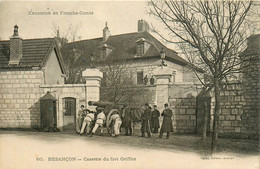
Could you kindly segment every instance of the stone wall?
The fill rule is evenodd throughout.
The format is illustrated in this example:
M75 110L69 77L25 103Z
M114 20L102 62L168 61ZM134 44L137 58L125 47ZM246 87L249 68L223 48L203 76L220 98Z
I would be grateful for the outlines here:
M0 72L0 128L26 128L33 127L40 123L40 111L39 98L41 97L39 85L43 83L43 79L44 79L42 71L10 71L6 72Z
M238 138L252 138L257 139L259 136L259 110L258 93L260 93L256 91L256 83L257 82L253 83L254 87L250 87L248 83L237 83L229 84L221 91L219 125L219 136ZM177 133L196 133L197 127L197 120L196 107L199 105L196 105L196 98L192 96L197 96L196 92L189 96L189 94L185 97L179 97L174 98L173 92L177 96L181 96L183 95L178 95L178 91L176 94L177 87L172 86L170 94L169 102L172 109L174 113L173 124L174 122L174 131ZM211 111L211 124L213 119L214 98L212 98ZM212 131L212 124L209 129ZM175 88L175 91L171 91L174 89Z
M90 99L94 99L94 101L98 101L99 99L100 74L91 74L89 70L85 70L86 77L86 84L45 84L45 78L43 70L37 70L31 71L27 70L13 71L0 71L0 128L39 128L41 123L40 104L40 98L45 95L49 91L57 100L57 123L58 127L62 127L64 123L64 118L63 109L65 108L64 104L65 98L74 98L76 101L76 112L78 112L81 104L85 105Z
M86 91L85 84L71 84L43 85L44 83L43 71L10 71L6 72L0 72L0 128L40 128L40 103L39 99L43 96L49 91L57 99L58 123L58 127L63 125L62 103L62 99L66 97L72 97L76 99L76 111L77 113L81 104L85 105L86 101Z
M185 98L172 98L169 100L170 106L173 111L174 116L173 117L173 122L174 132L179 133L195 133L196 131L196 98L190 95L191 96L189 96Z
M260 34L256 34L258 35L253 35L248 38L248 42L246 50L240 54L240 58L242 62L241 71L242 83L236 84L231 84L227 85L226 89L222 92L221 104L220 127L220 133L234 137L256 138L259 139L259 132L260 128L259 121L259 114L260 106L259 102L260 84L259 74L260 70L260 50L259 46L260 42Z
M242 121L241 117L243 113L243 106L247 104L246 103L242 93L241 86L240 84L229 84L226 89L221 92L220 112L219 121L219 132L220 134L227 133L241 133L242 124L241 121Z
M64 119L63 110L64 106L63 99L67 97L71 97L76 99L76 112L78 112L81 104L86 106L86 88L85 84L58 84L56 85L41 85L40 88L41 94L42 96L47 93L48 90L57 100L57 127L61 128L64 124Z
M248 92L247 86L243 84L229 84L223 92L221 92L221 100L220 104L221 112L219 118L219 131L220 135L225 136L239 137L248 138L258 138L259 132L259 112L258 105L256 97L257 97L257 92Z

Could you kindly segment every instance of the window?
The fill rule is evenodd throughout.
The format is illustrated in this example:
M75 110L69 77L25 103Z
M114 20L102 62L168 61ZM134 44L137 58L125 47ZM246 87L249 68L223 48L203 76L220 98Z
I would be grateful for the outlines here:
M137 84L140 84L138 85L143 84L143 79L144 79L143 75L143 71L139 72L137 72Z
M151 45L146 39L142 38L136 41L137 46L136 47L136 56L143 56L147 51Z
M175 82L175 74L173 74L172 77L171 82Z
M175 80L176 75L176 71L173 71L172 74L171 82L175 82L176 78Z
M64 116L75 116L76 114L76 99L74 98L66 97L68 98L63 98L62 100L63 104L62 102L63 106L63 110Z
M137 48L137 54L138 56L142 56L144 53L144 43L142 42L140 43L138 43Z

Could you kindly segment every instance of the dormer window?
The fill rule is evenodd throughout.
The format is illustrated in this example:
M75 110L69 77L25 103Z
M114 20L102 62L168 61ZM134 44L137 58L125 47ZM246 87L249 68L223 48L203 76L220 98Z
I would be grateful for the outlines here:
M144 43L141 43L137 44L137 48L136 51L137 49L137 54L138 56L142 56L144 53Z
M141 56L145 54L151 45L146 39L142 38L136 41L137 44L136 49L136 56Z

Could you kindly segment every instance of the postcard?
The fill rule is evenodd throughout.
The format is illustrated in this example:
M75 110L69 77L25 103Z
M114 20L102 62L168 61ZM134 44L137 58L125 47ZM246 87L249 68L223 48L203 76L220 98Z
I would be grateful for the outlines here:
M122 1L16 1L2 0L0 4L0 169L45 169L49 168L70 169L115 169L155 169L159 168L166 169L174 168L183 169L259 169L259 74L260 56L259 45L260 41L259 26L259 2L241 1Z

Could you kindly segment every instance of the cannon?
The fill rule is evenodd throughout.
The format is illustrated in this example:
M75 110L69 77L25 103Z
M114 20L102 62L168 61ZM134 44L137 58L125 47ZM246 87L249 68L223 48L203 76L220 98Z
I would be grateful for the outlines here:
M118 113L122 119L123 121L122 127L123 125L124 127L124 121L123 119L125 115L125 111L124 104L116 104L112 102L96 101L89 101L88 104L90 106L97 106L97 109L99 109L99 108L103 110L105 115L106 115L106 127L109 134L111 134L111 127L113 127L109 124L109 120L112 114L114 113ZM142 109L138 107L127 107L128 110L129 108L132 113L131 118L133 122L133 123L137 123L141 121L141 117Z
M106 115L106 122L105 122L107 129L108 133L111 134L111 125L109 123L110 116L111 116L113 112L121 113L118 111L120 111L120 107L112 102L95 101L89 101L88 104L90 106L97 106L97 110L100 109L102 109L103 110L105 115Z
M114 103L110 102L96 101L89 101L88 104L90 106L104 107L105 107L109 105L116 105Z
M115 105L115 104L111 102L95 101L89 101L88 104L90 106L97 106L97 108L101 108L104 109L104 112L106 116L107 116L110 111L110 110L115 109L119 109L119 107Z

